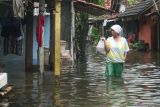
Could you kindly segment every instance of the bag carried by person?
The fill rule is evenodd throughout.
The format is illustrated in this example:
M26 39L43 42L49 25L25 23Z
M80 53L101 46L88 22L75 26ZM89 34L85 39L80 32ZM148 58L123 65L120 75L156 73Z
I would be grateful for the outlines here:
M106 55L105 46L104 41L101 39L100 39L96 47L96 51L101 54L104 55Z

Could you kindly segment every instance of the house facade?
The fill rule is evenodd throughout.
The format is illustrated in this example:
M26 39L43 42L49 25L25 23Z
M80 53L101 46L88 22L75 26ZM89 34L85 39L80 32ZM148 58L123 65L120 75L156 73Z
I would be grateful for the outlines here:
M74 39L75 35L75 13L79 11L85 12L89 14L96 15L102 15L108 12L112 12L103 7L83 0L24 0L24 2L22 2L22 6L24 5L25 10L24 21L25 22L23 27L25 32L24 39L24 48L23 60L26 72L27 71L32 71L33 65L33 57L36 58L35 54L36 54L37 50L34 46L36 39L35 41L36 29L37 25L36 24L37 20L37 16L33 16L34 10L34 8L38 8L42 6L41 5L34 7L34 2L38 2L42 4L46 4L46 8L45 8L47 13L51 14L47 15L46 19L44 23L45 27L44 29L46 33L44 33L44 40L48 39L47 40L47 45L49 49L50 54L49 57L49 63L51 68L55 73L55 75L60 75L61 57L61 41L68 43L66 47L67 51L66 51L70 56L72 61L73 59L74 61L74 56L75 50L74 52L75 43ZM12 0L3 0L0 3L1 8L0 13L1 11L0 18L1 16L0 21L3 22L1 19L5 17L8 13L9 17L14 17L13 14L13 7L12 9L13 4ZM4 50L3 49L3 39L0 38L1 43L0 44L0 50ZM16 58L20 58L17 55ZM20 1L18 0L13 0L14 1ZM2 54L2 51L1 52L0 54Z
M160 50L159 46L160 46L159 40L160 42L159 26L160 24L158 19L159 17L159 10L156 10L156 7L157 5L160 10L159 5L160 0L155 0L155 4L152 0L146 0L134 6L128 8L122 13L120 13L118 17L122 20L123 26L124 27L126 36L131 33L135 35L137 40L142 41L147 45L147 49L150 50L156 51Z

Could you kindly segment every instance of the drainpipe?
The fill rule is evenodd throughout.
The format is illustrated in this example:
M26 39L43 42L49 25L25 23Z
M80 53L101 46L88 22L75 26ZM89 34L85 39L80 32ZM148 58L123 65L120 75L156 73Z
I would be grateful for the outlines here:
M71 19L72 17L71 24L71 56L73 63L76 58L76 54L75 56L73 49L74 51L73 47L74 45L75 31L75 14L74 5L74 1L72 0L71 3Z

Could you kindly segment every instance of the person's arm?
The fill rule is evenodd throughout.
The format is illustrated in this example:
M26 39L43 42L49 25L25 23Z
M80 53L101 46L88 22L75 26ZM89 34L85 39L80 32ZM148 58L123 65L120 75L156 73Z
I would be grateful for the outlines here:
M129 53L129 48L127 40L125 38L125 50L124 55L124 59L126 59L127 55L128 51Z
M127 52L124 52L124 60L125 60L127 56Z

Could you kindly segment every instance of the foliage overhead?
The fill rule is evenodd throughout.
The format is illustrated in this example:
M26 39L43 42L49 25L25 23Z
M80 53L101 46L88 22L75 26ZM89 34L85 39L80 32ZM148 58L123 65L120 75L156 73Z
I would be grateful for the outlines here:
M139 0L128 0L128 5L131 6L135 5L141 1Z

